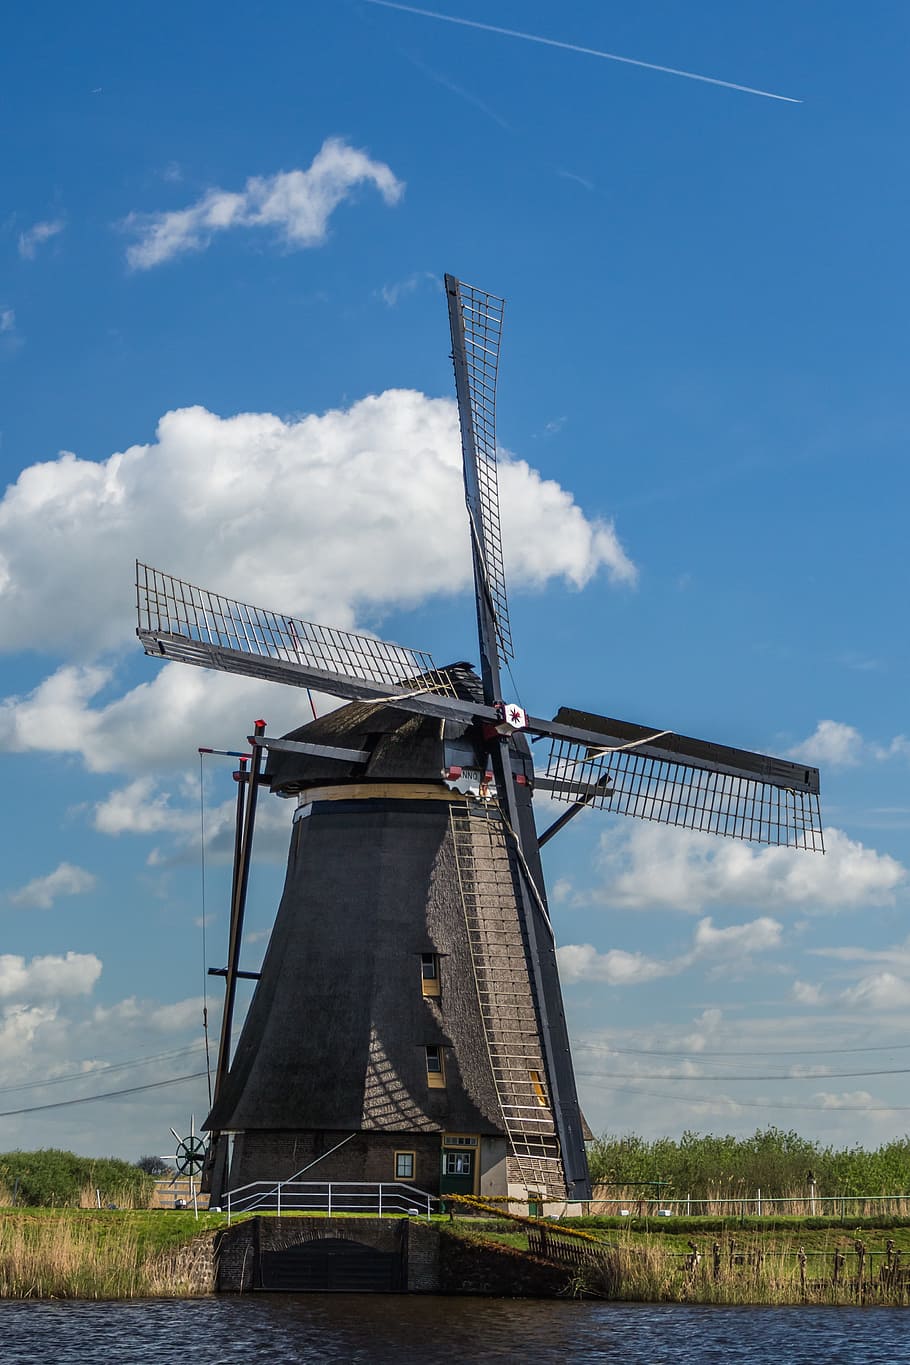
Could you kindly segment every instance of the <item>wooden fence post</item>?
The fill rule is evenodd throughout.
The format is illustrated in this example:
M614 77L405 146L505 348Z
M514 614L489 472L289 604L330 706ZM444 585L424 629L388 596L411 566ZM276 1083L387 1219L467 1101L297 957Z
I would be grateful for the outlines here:
M855 1249L857 1257L857 1294L860 1301L864 1299L864 1279L865 1269L866 1247L862 1241L858 1239L855 1242Z
M805 1299L806 1291L806 1267L807 1255L802 1245L798 1252L800 1283L801 1294Z
M712 1245L713 1275L714 1281L719 1280L721 1268L721 1245L715 1240Z

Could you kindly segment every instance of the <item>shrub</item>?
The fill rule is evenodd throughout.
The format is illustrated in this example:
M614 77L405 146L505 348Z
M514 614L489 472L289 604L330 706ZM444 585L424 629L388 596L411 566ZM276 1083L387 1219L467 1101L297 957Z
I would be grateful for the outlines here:
M642 1197L656 1196L659 1181L662 1197L685 1197L686 1193L696 1198L752 1196L757 1189L782 1195L807 1189L809 1171L813 1173L818 1193L828 1195L863 1195L896 1194L910 1190L910 1137L900 1138L869 1151L860 1147L836 1149L802 1137L795 1132L770 1127L745 1138L705 1135L686 1130L679 1139L661 1138L651 1142L635 1135L604 1135L588 1145L592 1181L629 1189L640 1185Z
M42 1149L34 1152L15 1151L0 1155L0 1184L8 1193L8 1199L18 1205L41 1206L81 1206L86 1189L100 1192L101 1203L121 1206L147 1207L154 1181L151 1176L130 1163L114 1158L92 1158L57 1149Z

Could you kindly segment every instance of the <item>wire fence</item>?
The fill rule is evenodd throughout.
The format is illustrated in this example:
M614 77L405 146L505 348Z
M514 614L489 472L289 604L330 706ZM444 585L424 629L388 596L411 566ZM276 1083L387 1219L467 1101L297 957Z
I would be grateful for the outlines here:
M591 1215L619 1217L714 1217L727 1218L822 1217L846 1219L878 1217L910 1217L910 1192L875 1195L841 1194L823 1195L804 1191L783 1195L770 1195L758 1188L753 1194L728 1197L711 1196L699 1199L691 1196L638 1197L633 1191L605 1197L594 1188L594 1198L584 1207ZM566 1213L571 1212L575 1206L566 1205Z

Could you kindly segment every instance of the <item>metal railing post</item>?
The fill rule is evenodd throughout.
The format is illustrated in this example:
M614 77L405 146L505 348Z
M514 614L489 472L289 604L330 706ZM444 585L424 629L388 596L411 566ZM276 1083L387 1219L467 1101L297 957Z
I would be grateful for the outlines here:
M282 1184L280 1181L277 1186L277 1216L281 1218L281 1198Z
M232 1192L228 1191L227 1198L227 1225L230 1226L231 1224L231 1193Z
M332 1217L332 1182L328 1182L328 1201L327 1216Z
M378 1216L381 1218L383 1214L383 1184L380 1182L378 1189Z

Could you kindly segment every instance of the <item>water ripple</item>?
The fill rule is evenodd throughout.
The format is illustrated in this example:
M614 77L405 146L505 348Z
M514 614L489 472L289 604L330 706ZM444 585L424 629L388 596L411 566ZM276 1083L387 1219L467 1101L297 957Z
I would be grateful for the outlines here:
M5 1365L171 1365L192 1359L194 1365L300 1365L343 1362L347 1365L452 1365L463 1362L558 1362L562 1365L684 1365L691 1361L703 1365L842 1365L903 1365L910 1357L906 1334L910 1320L903 1309L716 1307L364 1295L259 1295L183 1301L157 1300L108 1303L0 1301L0 1360Z

